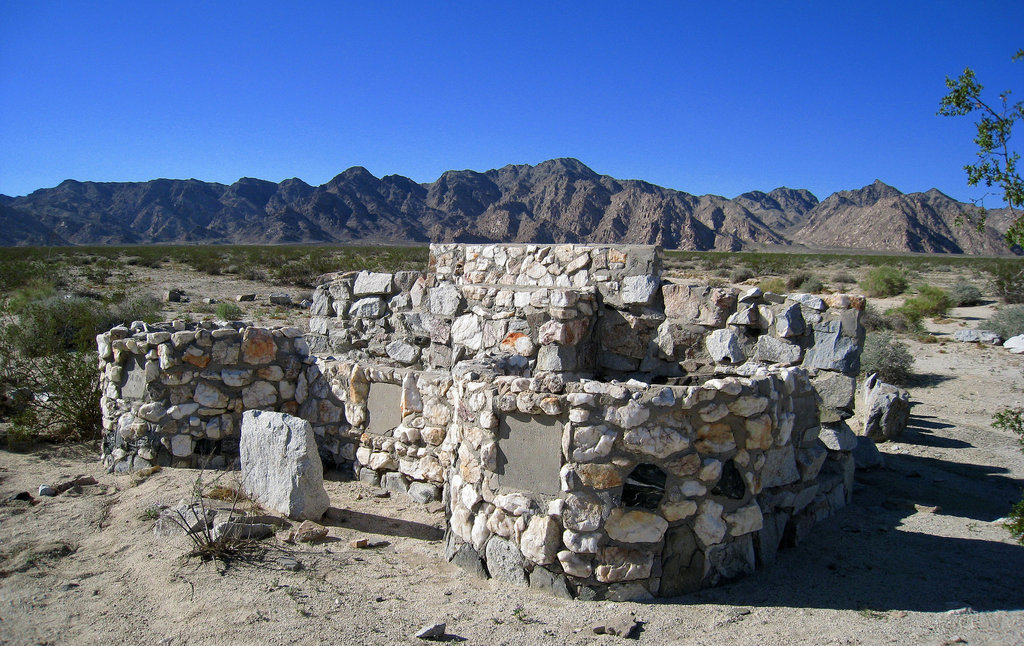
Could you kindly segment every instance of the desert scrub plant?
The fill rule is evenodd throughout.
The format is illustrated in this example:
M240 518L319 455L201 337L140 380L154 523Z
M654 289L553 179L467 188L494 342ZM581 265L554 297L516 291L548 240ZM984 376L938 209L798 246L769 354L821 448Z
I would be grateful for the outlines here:
M734 283L741 283L754 277L753 271L749 268L745 266L739 266L731 271L729 275L730 281Z
M785 281L779 277L769 277L758 282L758 287L764 291L779 294L783 294L787 292L787 286Z
M886 313L880 312L872 303L867 303L864 308L861 315L860 320L866 331L870 332L884 330L893 330L903 326L902 320L897 321L895 317Z
M208 508L205 501L211 491L233 493L228 499L232 506L226 515L230 518L235 518L238 505L248 500L238 487L225 487L217 484L225 472L218 474L209 486L204 483L205 469L201 469L192 487L191 499L183 511L181 506L173 508L170 519L181 527L192 543L192 549L185 555L206 561L215 560L228 561L234 558L252 558L262 555L264 551L253 539L241 538L231 532L217 532L211 518L214 514L213 510Z
M135 321L142 321L148 323L158 322L162 317L162 303L158 298L150 294L140 294L132 296L126 296L113 302L110 307L111 323L127 325Z
M838 271L833 275L832 279L834 283L841 284L853 284L857 282L855 278L852 274L847 271Z
M1017 435L1018 442L1024 452L1024 407L1002 409L993 416L993 427L1009 431ZM1024 497L1011 508L1005 526L1011 534L1020 544L1024 545Z
M231 321L240 319L243 314L240 307L232 303L218 303L215 309L215 314L218 319Z
M804 293L809 293L813 294L822 292L824 288L823 282L813 276L807 278L797 286L797 291Z
M786 286L789 291L798 290L801 285L812 278L812 274L807 271L798 271L791 274L786 277Z
M972 306L980 304L983 296L981 290L976 286L961 279L949 290L949 299L952 305L956 307Z
M907 280L904 272L889 266L878 266L869 270L860 284L866 295L873 297L888 297L897 295L903 292L907 286Z
M877 374L881 381L898 385L906 383L911 375L914 359L905 343L895 338L892 333L886 331L867 333L861 357L861 371L863 375Z
M1024 303L1024 261L1016 260L1002 260L993 262L989 269L992 276L992 282L995 293L1009 304Z
M917 295L906 299L901 306L889 310L887 314L903 318L910 329L920 329L922 319L926 317L936 317L945 315L948 311L950 306L950 300L945 291L940 288L924 284L917 287Z
M990 330L1000 335L1004 340L1019 335L1024 334L1024 305L1012 305L1010 306L1005 306L996 311L994 315L987 320L978 325L979 329Z
M98 439L101 425L99 377L96 367L97 353L61 351L41 357L27 358L12 351L11 347L3 343L0 332L0 381L4 386L28 391L30 395L12 419L13 437L54 441L76 441Z

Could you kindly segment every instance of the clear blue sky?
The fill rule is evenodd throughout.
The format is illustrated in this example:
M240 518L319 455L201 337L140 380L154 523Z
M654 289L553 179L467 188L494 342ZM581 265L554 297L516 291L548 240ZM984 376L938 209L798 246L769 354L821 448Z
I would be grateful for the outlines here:
M1014 89L1024 98L1024 63L1009 60L1024 43L1024 2L724 2L712 8L708 2L362 2L60 2L0 0L0 194L21 195L65 180L123 181L187 177L230 183L245 175L278 181L294 176L319 185L350 166L363 165L377 176L398 173L426 183L447 169L486 169L565 156L578 158L601 174L645 180L693 193L726 195L785 186L807 188L820 197L880 179L906 192L937 188L961 200L972 197L961 166L975 158L970 120L935 117L945 78L970 65L991 91Z

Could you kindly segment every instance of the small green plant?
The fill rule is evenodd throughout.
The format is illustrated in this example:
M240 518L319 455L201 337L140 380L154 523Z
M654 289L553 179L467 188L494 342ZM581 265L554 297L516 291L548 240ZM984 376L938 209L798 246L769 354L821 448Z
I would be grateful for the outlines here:
M860 284L866 295L873 297L888 297L900 294L907 288L907 280L905 274L901 271L889 266L879 266L871 269Z
M765 292L781 294L788 292L786 283L781 277L771 277L761 280L757 285Z
M978 326L981 329L990 330L1000 335L1004 340L1024 333L1024 305L1013 305L1003 307L996 311L994 315Z
M914 360L906 344L895 338L893 334L887 331L867 333L861 357L861 371L863 375L877 374L881 381L898 385L905 384L909 379Z
M138 519L145 521L154 521L160 517L162 510L161 506L155 504L148 507L141 512Z
M221 320L239 320L243 314L241 309L236 305L232 303L219 303L216 307L215 313L217 318Z
M982 292L978 287L963 280L959 280L952 288L949 292L949 298L953 306L958 307L972 306L980 304L982 300Z

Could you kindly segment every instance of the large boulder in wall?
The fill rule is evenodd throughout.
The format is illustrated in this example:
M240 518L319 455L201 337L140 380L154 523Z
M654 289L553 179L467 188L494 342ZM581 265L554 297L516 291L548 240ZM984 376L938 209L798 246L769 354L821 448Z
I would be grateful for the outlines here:
M276 511L296 520L318 520L329 508L329 498L323 484L323 467L318 453L313 430L308 421L287 414L268 411L250 410L243 413L241 429L240 452L243 491L254 501L264 507Z

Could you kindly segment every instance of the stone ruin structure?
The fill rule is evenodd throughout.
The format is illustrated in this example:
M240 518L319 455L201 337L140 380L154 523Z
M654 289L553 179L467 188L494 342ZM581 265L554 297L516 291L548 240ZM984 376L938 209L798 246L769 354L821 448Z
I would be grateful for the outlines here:
M237 466L241 412L253 409L283 411L311 422L322 459L360 479L423 501L443 500L447 521L445 557L478 574L585 598L634 599L676 595L736 578L772 562L779 546L799 542L814 524L847 504L853 485L855 436L844 420L851 416L863 331L859 318L865 300L858 296L761 293L664 278L659 247L434 244L426 272L352 273L325 276L314 294L308 334L294 327L267 329L236 322L121 326L99 336L105 459L111 469L124 472L153 464L195 466L212 455L212 466Z

